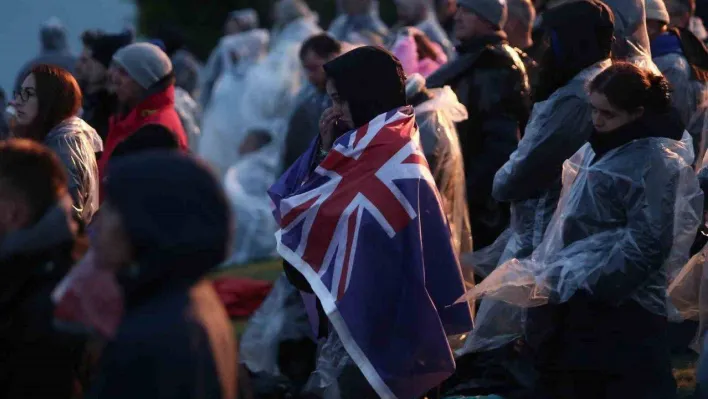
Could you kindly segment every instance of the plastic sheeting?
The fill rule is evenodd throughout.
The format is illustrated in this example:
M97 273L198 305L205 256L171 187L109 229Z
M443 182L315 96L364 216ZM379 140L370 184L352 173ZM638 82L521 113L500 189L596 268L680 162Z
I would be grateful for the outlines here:
M198 148L198 154L212 165L222 177L228 167L235 163L238 156L238 151L240 140L238 128L241 122L240 106L246 99L243 94L247 72L251 69L265 56L269 42L269 33L264 30L255 30L225 37L218 46L224 54L216 59L224 62L223 73L215 85L209 106L205 111L202 127L202 135Z
M298 290L290 284L283 274L276 282L270 293L259 309L254 314L250 320L241 338L239 355L241 364L269 385L281 384L290 386L285 390L297 393L299 387L292 386L295 381L289 381L281 367L280 360L281 356L280 351L284 343L290 342L295 343L311 340L312 331L302 298ZM314 363L315 350L313 341L311 354L305 353L298 359L290 359L290 361L309 362L303 357L311 357L310 363ZM306 367L303 371L308 374L311 370Z
M464 166L457 132L455 124L466 120L468 116L466 107L460 103L456 95L449 86L439 89L430 89L433 98L415 107L416 121L419 127L421 144L425 155L431 168L438 190L441 194L443 209L450 225L454 248L458 256L462 253L471 251L472 247L471 230L466 198Z
M200 123L201 115L201 111L200 107L187 91L175 85L175 109L178 114L184 130L187 136L189 147L192 151L196 151L198 149L198 145L201 134Z
M672 86L672 103L681 115L681 119L696 142L693 143L697 148L697 159L702 160L705 152L705 135L708 130L708 84L694 79L693 80L691 66L683 55L672 53L654 58L656 65Z
M68 184L69 192L73 201L73 211L76 217L88 225L99 208L99 181L96 153L103 152L103 141L94 129L78 117L72 117L65 120L51 130L44 140L44 144L56 153L66 168L69 179Z
M656 73L659 73L651 58L650 43L646 25L645 0L603 0L612 9L615 19L615 42L613 48L613 58L622 59L633 63L641 67L652 70Z
M654 314L667 315L666 295L668 284L685 264L698 227L702 221L703 195L691 166L693 155L691 138L686 132L681 142L660 138L637 140L607 153L594 164L592 148L588 144L565 163L563 177L564 189L558 207L541 246L527 259L512 259L500 266L466 295L466 300L481 297L513 305L514 314L491 314L483 326L478 316L476 328L487 330L490 341L496 335L500 341L508 338L509 330L515 335L523 333L523 324L510 326L509 320L524 323L525 308L568 301L577 291L589 292L598 300L613 305L631 299Z
M275 232L280 228L272 216L271 201L267 194L268 188L274 183L280 172L280 161L277 144L273 143L255 152L247 154L227 171L224 181L224 187L232 208L235 221L235 229L231 256L225 264L230 266L235 264L242 265L253 261L277 257Z

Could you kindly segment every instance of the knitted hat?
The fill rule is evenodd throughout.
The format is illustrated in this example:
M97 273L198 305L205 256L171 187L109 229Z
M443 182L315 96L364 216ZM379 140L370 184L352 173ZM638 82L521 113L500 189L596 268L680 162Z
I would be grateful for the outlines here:
M476 14L492 24L496 27L501 30L504 26L507 20L507 7L506 0L458 0L457 5Z
M646 20L653 20L669 24L670 20L670 17L665 4L663 0L645 0Z
M142 87L147 89L167 76L172 72L172 64L168 56L158 47L153 44L147 43L135 43L122 48L113 56L113 61L127 72L126 73Z
M108 34L98 35L90 44L90 48L92 53L92 57L107 68L109 67L115 53L121 48L131 44L133 40L132 34L128 31L123 33L114 35Z

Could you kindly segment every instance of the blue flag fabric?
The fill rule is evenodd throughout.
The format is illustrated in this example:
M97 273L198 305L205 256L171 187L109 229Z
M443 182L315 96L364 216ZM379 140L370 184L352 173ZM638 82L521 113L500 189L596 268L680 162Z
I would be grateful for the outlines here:
M311 173L317 139L308 150L268 191L274 203L274 216L282 228L276 233L279 254L307 279L345 348L371 385L382 398L418 398L454 373L455 364L446 336L468 332L472 329L471 311L466 303L454 304L465 292L462 274L451 243L450 232L430 170L420 149L413 111L409 106L379 116L369 123L340 137L323 161Z

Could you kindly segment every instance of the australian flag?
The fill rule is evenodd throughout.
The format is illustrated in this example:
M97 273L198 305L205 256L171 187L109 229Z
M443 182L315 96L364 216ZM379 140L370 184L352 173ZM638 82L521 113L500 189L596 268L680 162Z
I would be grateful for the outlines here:
M462 274L451 243L450 232L430 170L419 146L418 133L412 108L404 107L378 116L367 124L340 137L321 163L314 166L315 143L268 191L275 205L274 215L282 228L276 233L279 254L307 279L345 348L371 385L382 398L418 398L453 374L455 363L446 336L468 332L472 329L471 312L467 303L454 304L465 292Z

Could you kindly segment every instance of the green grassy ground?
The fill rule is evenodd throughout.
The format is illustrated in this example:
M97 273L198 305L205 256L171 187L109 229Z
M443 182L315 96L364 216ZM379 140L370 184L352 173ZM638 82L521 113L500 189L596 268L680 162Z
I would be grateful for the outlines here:
M280 260L272 260L274 261L261 262L239 267L233 267L222 270L214 274L214 277L228 276L273 281L278 278L282 272L282 265ZM678 356L673 359L674 367L674 374L678 387L678 398L683 399L692 398L695 385L695 374L696 370L697 356L692 354L687 354L682 356ZM248 320L243 319L234 321L234 325L237 335L241 334Z

